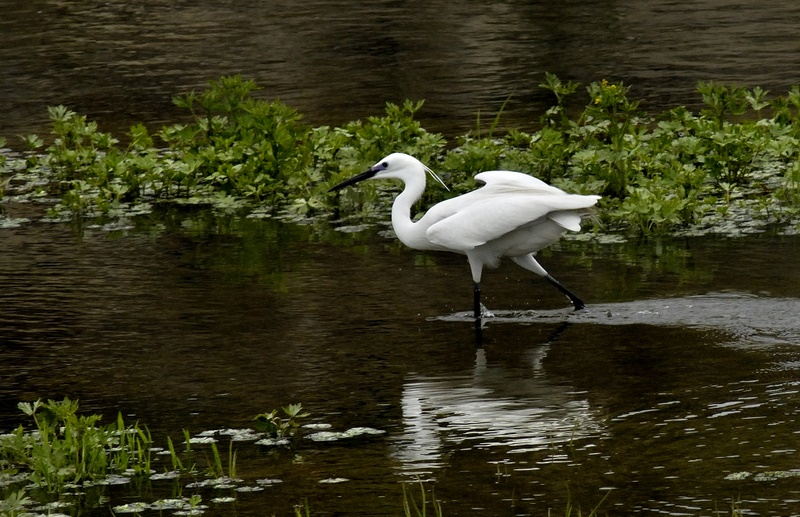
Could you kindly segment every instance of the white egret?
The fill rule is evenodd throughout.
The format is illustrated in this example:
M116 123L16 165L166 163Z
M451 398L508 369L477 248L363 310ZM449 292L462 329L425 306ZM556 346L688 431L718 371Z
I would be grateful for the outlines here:
M585 307L584 302L549 274L533 257L536 252L556 242L566 230L579 231L581 220L601 196L570 194L523 173L508 171L489 171L476 174L475 179L486 186L460 196L443 201L430 208L416 223L410 216L411 207L422 195L426 185L426 171L441 183L440 178L416 158L402 153L392 153L362 173L332 187L331 192L368 179L397 179L404 182L405 188L395 199L392 209L392 225L397 236L407 247L420 250L448 251L466 255L471 269L474 285L474 318L481 319L480 284L484 266L495 267L501 257L509 257L520 266L545 278L569 298L577 311Z

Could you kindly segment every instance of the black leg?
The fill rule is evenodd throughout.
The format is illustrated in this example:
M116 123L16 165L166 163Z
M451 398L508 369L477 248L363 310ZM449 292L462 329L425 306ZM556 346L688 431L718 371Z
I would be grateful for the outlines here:
M585 303L573 293L565 287L553 277L548 274L545 277L549 282L563 293L570 299L574 306L576 311L585 308Z
M473 312L475 320L480 320L481 316L480 297L480 283L474 283L474 308Z
M480 299L480 283L474 283L474 297L473 301L474 305L473 311L475 330L475 342L477 347L482 347L482 321L481 317L482 315Z

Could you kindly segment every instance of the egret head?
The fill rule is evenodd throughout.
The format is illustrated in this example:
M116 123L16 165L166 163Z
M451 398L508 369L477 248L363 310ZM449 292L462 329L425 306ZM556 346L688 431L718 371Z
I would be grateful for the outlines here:
M415 158L407 154L401 153L392 153L370 167L365 171L342 182L331 188L329 192L338 190L368 179L399 179L407 183L416 177L421 177L424 185L424 176L426 171L447 189L447 187L441 179L430 169Z

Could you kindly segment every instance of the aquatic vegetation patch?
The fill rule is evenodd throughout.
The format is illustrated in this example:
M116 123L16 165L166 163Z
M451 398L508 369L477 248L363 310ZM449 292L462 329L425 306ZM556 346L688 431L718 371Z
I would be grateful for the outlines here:
M282 408L280 413L277 409L269 412L257 415L253 420L257 429L271 438L283 438L290 439L296 435L301 425L301 421L310 415L304 412L301 404L291 404Z
M33 515L35 511L57 516L59 510L76 506L107 506L116 514L139 514L146 511L169 512L173 515L202 515L210 507L202 502L205 493L212 504L229 504L236 501L235 495L264 491L280 485L283 481L277 478L246 479L238 475L238 447L253 445L270 448L268 457L313 441L298 442L298 438L327 430L332 425L321 422L302 424L310 416L300 404L290 404L280 409L259 414L252 420L256 429L229 428L203 431L193 436L184 429L181 449L167 436L167 448L154 447L147 427L138 424L126 425L121 416L112 424L102 425L100 415L79 415L77 402L66 399L62 401L19 403L19 409L33 421L27 430L22 424L13 432L0 436L0 516ZM104 492L107 486L122 484L140 488L157 483L173 486L173 497L113 505ZM363 427L356 427L337 435L337 439L368 435L381 435L384 431ZM344 478L324 477L317 481L322 484L345 482ZM218 492L227 490L227 498Z
M116 506L111 509L116 513L123 514L137 514L147 510L151 510L160 512L167 511L171 511L173 515L185 516L188 515L202 515L209 506L201 504L202 498L198 495L194 495L189 497L162 499L149 504L140 502L136 502L123 505Z
M188 430L183 432L183 450L176 450L173 440L167 439L167 448L152 447L152 440L145 450L134 455L143 460L152 456L154 460L137 470L133 461L128 461L125 469L96 478L74 483L64 483L64 490L48 494L35 488L28 473L23 473L19 461L12 465L4 455L0 467L0 515L7 517L42 515L80 515L91 508L103 508L115 515L156 515L196 516L212 513L228 514L241 512L236 505L238 497L279 489L284 482L276 477L252 478L236 478L234 442L239 447L249 447L255 435L264 436L261 431L232 428L199 432L195 437L213 438L218 441L205 444L194 443ZM353 427L343 432L333 432L331 424L320 422L286 425L286 420L309 418L300 404L293 404L279 410L262 413L259 417L272 415L270 421L279 416L283 425L273 427L274 432L284 432L291 447L316 447L313 440L299 440L295 438L322 433L338 434L338 439L379 437L386 431L367 427ZM62 424L56 432L64 435L72 433L73 420L91 422L100 432L99 415L79 417L77 403L66 399L61 402L20 403L21 409L34 420L35 428L22 432L34 440L40 440L39 431L58 422ZM409 482L400 482L397 512L409 516L444 515L442 501L436 498L431 484L416 481L420 491L409 489ZM313 491L328 490L329 486L356 482L347 477L314 471L320 477L311 480ZM128 454L139 451L118 436L125 434L133 435L132 428L145 429L144 426L124 426L118 422L109 427L117 438L110 440L112 449L118 449L127 443ZM117 499L118 492L104 492L104 483L112 483L123 480L130 485L124 493L124 500ZM309 516L316 513L307 499L292 506L295 514ZM196 460L205 455L208 469L198 469ZM568 501L566 516L581 510ZM225 439L229 441L228 446L218 450L216 444ZM259 457L270 458L272 453L265 455L259 450ZM89 486L94 486L94 496L89 496ZM597 515L599 503L589 515ZM6 446L5 434L0 444ZM324 451L327 447L321 446L317 451ZM138 489L140 495L131 495ZM111 462L121 466L122 462Z
M66 487L78 484L111 483L118 479L114 475L137 476L148 475L150 471L150 436L148 430L137 425L126 426L120 414L115 423L103 426L99 425L99 415L81 416L77 415L78 403L66 399L59 401L24 403L17 405L23 413L33 419L36 430L27 433L22 425L11 433L0 436L0 456L4 474L24 474L27 481L50 492L61 493Z
M484 170L511 169L531 174L570 192L603 195L594 230L651 235L683 231L692 234L762 231L775 227L791 233L800 228L800 86L793 86L785 95L775 96L762 89L700 81L697 90L705 107L696 114L682 106L654 115L643 112L626 84L601 80L585 86L585 108L577 114L566 106L575 104L580 85L548 73L540 86L553 94L555 104L535 122L535 131L512 129L502 136L496 132L502 107L487 131L480 128L447 142L442 135L427 131L415 118L423 102L386 103L385 115L353 121L337 127L305 125L301 114L280 102L257 99L255 83L237 76L219 78L202 91L178 95L173 102L193 115L190 123L168 125L153 135L139 123L121 138L99 131L97 124L61 105L48 109L53 129L50 143L34 134L22 137L25 152L0 152L0 194L5 202L53 204L47 221L95 219L106 232L128 227L122 219L139 217L162 204L209 207L216 213L308 223L325 214L363 215L385 210L392 201L387 189L373 186L330 194L328 188L393 151L409 153L435 169L451 187L451 194L439 186L426 190L423 207L475 188L473 174ZM357 220L342 231L359 231ZM764 223L743 228L746 220Z

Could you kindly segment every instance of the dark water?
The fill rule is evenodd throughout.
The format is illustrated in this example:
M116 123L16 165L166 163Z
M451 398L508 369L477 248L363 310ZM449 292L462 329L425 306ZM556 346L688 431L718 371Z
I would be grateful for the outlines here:
M101 128L122 130L139 121L156 127L186 116L171 105L171 96L199 87L223 74L243 74L263 86L262 96L278 98L300 110L312 124L343 122L382 112L383 103L407 98L428 100L421 117L427 127L452 135L475 127L476 113L493 114L510 94L514 94L503 121L510 126L529 127L553 101L538 86L547 71L585 83L606 78L625 81L645 109L657 110L681 104L697 106L700 100L693 90L700 79L762 86L779 94L800 81L800 3L777 0L622 1L580 0L547 1L509 0L500 2L391 0L359 3L338 0L209 2L180 0L82 2L39 0L30 2L3 2L0 28L0 135L10 138L31 132L46 134L46 106L63 104L100 121Z
M256 479L282 479L261 492L236 493L238 515L291 514L291 505L307 499L314 515L398 515L402 510L399 480L430 479L447 515L541 515L564 512L569 499L587 512L611 490L602 507L612 514L711 515L729 510L732 500L754 515L786 515L800 512L800 492L797 474L800 407L797 238L686 239L644 244L565 243L540 259L551 272L589 301L589 313L573 314L561 293L511 263L485 275L485 303L498 314L485 325L483 348L475 348L472 325L458 315L472 303L468 268L462 257L412 252L385 238L275 222L218 220L199 214L193 217L164 215L122 235L37 222L2 232L0 315L3 360L0 369L0 430L21 422L14 404L20 400L69 397L80 399L83 410L113 417L118 411L151 427L157 444L188 431L248 427L253 414L301 401L316 421L332 424L335 431L365 425L387 433L348 443L325 444L302 440L295 449L274 455L248 442L237 442L239 473L245 486L256 486ZM173 485L165 480L144 495L131 488L110 489L112 504L168 496ZM233 506L218 503L209 515L230 515ZM196 488L206 502L221 492ZM350 480L336 484L319 483L332 477Z

